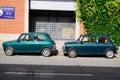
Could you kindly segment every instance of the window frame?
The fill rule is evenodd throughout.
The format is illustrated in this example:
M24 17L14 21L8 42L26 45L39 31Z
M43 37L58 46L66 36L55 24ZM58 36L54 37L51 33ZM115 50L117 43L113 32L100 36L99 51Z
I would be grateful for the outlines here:
M33 39L32 34L23 34L19 37L18 41L33 41ZM25 40L26 37L27 37L29 38ZM21 38L23 35L24 37L21 39ZM30 38L31 36L31 40Z
M96 39L95 36L91 36L87 35L87 36L83 36L81 40L81 43L84 44L92 44L96 43ZM89 42L90 41L83 42L83 39L86 37L88 37L86 38L91 37L91 40L93 37L93 41Z

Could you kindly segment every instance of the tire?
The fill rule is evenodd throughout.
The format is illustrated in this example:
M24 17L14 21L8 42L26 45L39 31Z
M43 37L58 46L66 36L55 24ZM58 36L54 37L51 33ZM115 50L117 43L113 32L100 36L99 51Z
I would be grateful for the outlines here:
M74 58L77 56L77 52L74 50L69 50L67 55L69 56L67 57Z
M44 48L42 51L42 55L45 57L49 57L51 54L51 50L48 48Z
M11 47L7 47L5 50L5 54L8 56L12 56L14 53L14 49Z
M115 57L115 55L113 51L114 50L107 50L105 54L105 56L106 58L111 59Z

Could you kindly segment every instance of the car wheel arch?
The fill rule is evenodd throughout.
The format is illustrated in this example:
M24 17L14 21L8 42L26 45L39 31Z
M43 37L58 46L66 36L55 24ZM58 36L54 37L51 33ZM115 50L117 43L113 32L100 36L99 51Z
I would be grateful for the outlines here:
M69 48L68 51L71 50L73 50L78 51L74 48Z
M51 48L47 46L45 46L41 48L40 52L43 52L41 51L45 48L49 48L51 52Z
M13 46L7 46L5 49L5 50L9 47L13 49L15 53L15 48L14 50Z
M73 47L72 47L68 49L68 51L72 50L76 50L74 51L79 52Z
M109 48L107 48L106 50L105 48L104 54L109 50L111 50L115 53L113 49Z

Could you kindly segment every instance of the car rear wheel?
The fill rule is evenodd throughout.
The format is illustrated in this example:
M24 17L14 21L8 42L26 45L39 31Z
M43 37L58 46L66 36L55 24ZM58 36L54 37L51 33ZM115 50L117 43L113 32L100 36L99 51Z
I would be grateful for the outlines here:
M45 57L49 57L51 54L51 50L48 48L44 48L42 51L42 55Z
M77 56L77 52L74 50L69 50L68 53L68 57L73 58L75 58Z
M14 49L11 47L7 47L5 50L5 54L8 56L10 56L14 54Z
M112 59L115 55L113 51L114 50L107 50L105 54L106 58Z

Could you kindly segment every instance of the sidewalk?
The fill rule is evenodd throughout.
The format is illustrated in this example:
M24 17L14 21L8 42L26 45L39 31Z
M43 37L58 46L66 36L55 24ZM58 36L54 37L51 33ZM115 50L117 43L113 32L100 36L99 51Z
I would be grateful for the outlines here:
M0 51L3 51L2 42L0 42Z

